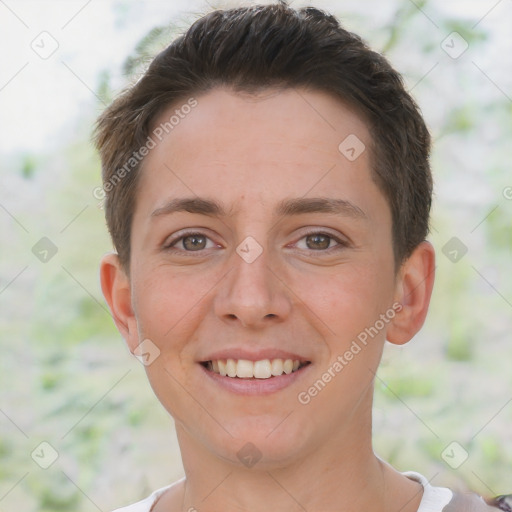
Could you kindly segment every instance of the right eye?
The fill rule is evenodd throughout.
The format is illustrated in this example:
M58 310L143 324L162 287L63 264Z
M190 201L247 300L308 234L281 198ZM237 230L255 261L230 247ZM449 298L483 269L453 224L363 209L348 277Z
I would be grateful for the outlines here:
M166 250L172 250L190 252L196 252L207 249L213 248L217 246L213 241L204 234L199 232L190 232L182 234L179 238L172 240L164 246Z

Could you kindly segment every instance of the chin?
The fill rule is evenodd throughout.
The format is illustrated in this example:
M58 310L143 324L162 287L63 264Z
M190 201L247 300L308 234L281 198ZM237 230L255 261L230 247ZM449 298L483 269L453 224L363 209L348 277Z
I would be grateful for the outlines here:
M280 416L247 417L234 420L225 424L226 428L233 436L223 435L222 438L210 439L210 449L220 457L234 464L245 466L249 468L255 467L268 470L283 467L300 458L307 450L307 441L310 437L306 433L305 425L298 423L294 413L290 414L287 419L287 413Z

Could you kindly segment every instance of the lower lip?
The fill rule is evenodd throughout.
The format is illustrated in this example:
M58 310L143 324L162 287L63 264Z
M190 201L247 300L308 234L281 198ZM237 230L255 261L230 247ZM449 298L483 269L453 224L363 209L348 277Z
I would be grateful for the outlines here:
M292 373L271 377L267 379L250 379L226 377L205 368L203 365L199 364L202 370L208 377L221 386L230 391L236 394L245 395L265 395L274 393L291 385L305 373L307 372L311 364L309 364Z

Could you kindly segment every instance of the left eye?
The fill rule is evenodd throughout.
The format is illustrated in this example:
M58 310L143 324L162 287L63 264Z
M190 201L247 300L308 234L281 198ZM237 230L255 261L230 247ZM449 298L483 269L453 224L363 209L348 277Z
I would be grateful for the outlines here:
M332 235L325 233L311 233L301 238L297 244L297 247L301 249L320 250L326 250L332 248L339 245L345 245L343 242Z

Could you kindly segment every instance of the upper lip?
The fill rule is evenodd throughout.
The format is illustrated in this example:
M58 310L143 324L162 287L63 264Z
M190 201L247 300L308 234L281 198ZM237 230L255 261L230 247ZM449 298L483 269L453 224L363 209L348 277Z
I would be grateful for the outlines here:
M217 351L201 359L200 362L231 359L238 360L242 359L251 361L280 359L287 360L285 359L297 360L301 362L307 362L311 360L295 353L278 349L268 348L269 349L249 350L246 348L230 348Z

